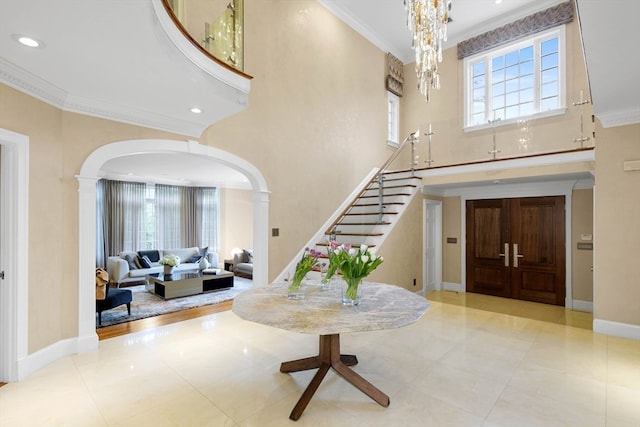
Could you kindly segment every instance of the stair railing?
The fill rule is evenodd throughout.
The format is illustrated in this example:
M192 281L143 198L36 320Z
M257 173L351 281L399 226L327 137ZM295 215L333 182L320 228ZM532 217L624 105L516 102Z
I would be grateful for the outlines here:
M406 146L411 145L412 149L410 162L410 166L412 177L415 172L415 161L414 163L415 144L419 139L419 129L405 138L392 154L378 170L377 174L373 178L368 185L363 188L358 195L354 198L354 202L361 198L365 191L367 191L373 182L377 180L378 186L378 222L381 222L384 214L384 175L387 171L389 167L396 159ZM330 236L330 240L335 240L338 233L337 227L342 220L353 208L355 203L351 203L341 214L337 216L335 220L327 230L326 234Z

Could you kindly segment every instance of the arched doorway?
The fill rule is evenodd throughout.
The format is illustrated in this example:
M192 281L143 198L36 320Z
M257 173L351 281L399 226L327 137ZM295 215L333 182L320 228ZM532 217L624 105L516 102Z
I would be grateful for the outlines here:
M79 297L78 342L79 351L85 351L97 347L97 336L95 330L95 293L94 280L96 236L96 184L101 166L110 159L131 154L152 153L184 153L209 157L219 163L236 170L246 176L253 190L253 238L255 258L253 281L259 283L268 283L268 214L269 192L264 178L257 168L245 160L225 151L191 141L184 141L160 139L146 139L115 142L99 148L89 155L85 161L77 178L79 182L79 282L78 293Z

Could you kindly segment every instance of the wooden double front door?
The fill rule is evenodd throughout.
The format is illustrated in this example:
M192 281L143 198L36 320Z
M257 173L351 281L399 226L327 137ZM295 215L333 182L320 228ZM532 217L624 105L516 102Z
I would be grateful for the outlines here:
M565 306L565 201L563 196L542 197L480 200L470 200L466 202L466 281L467 291L497 296Z

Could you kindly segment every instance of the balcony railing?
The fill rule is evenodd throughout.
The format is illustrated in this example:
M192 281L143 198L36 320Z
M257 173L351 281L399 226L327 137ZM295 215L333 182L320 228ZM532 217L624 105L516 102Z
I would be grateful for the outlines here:
M243 39L244 31L244 9L243 0L229 0L228 2L207 0L162 0L165 7L178 27L188 39L208 56L230 69L244 74L244 43Z

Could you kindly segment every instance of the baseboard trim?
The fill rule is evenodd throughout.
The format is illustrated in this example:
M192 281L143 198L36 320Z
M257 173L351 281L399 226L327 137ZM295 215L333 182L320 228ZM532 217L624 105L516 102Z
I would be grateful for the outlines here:
M576 300L572 300L572 309L578 311L589 312L593 313L593 302L587 301Z
M20 381L37 371L63 357L87 351L98 349L98 334L93 334L85 337L76 337L62 340L37 351L18 361L18 381Z
M456 283L446 282L442 282L441 287L442 290L448 291L461 292L466 292L463 288L462 284Z
M593 331L597 333L631 339L640 340L640 326L599 319L594 319L593 324Z

